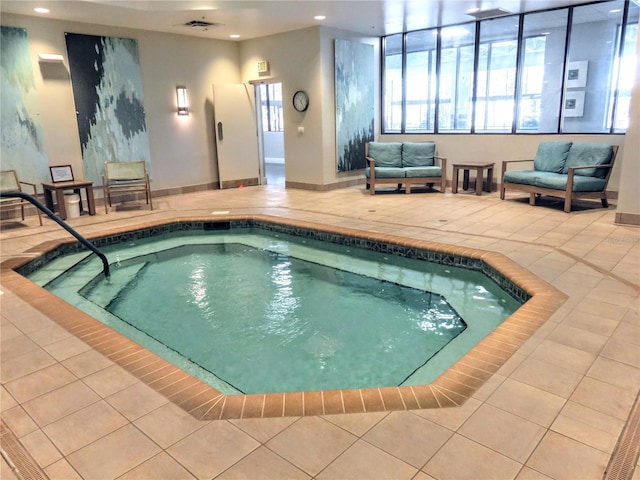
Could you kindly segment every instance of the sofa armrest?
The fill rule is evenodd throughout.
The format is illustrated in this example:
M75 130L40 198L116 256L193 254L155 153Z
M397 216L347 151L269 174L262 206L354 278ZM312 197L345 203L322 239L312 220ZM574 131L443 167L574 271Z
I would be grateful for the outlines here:
M533 162L533 159L521 159L519 160L508 160L502 161L502 165L501 176L500 175L501 180L503 179L504 175L504 174L507 170L508 166L508 164L515 163L529 162Z
M23 181L19 181L20 184L28 185L32 187L33 188L34 196L37 196L37 188L35 184L33 183Z
M366 159L367 162L370 168L375 168L375 160L371 157L367 156Z
M582 169L597 168L606 168L608 169L613 167L613 164L603 164L599 165L595 165L579 166L569 167L569 171L574 170Z
M434 156L434 161L437 160L440 162L440 165L442 169L442 174L444 178L446 175L446 169L447 159L446 157L438 156Z

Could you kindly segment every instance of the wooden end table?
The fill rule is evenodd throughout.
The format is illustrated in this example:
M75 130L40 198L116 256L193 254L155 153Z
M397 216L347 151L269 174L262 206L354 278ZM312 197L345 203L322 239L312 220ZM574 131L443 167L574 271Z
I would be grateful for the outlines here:
M483 185L484 170L487 169L487 174L486 187L483 191L492 192L493 174L495 163L486 163L482 164L470 163L453 163L452 193L457 193L458 189L459 171L461 168L463 171L463 190L468 190L469 186L469 176L470 170L476 170L476 195L481 195L483 190Z
M46 206L52 211L56 211L61 219L67 219L67 214L64 199L64 190L73 190L74 193L80 196L80 212L83 213L83 205L81 192L84 188L89 215L96 215L92 181L66 181L68 182L42 183L45 199ZM55 196L55 204L54 201L54 194Z

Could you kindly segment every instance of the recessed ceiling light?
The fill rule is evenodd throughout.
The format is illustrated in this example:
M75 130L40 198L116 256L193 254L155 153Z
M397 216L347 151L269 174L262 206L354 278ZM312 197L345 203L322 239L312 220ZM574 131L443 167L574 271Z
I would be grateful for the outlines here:
M314 16L314 19L317 20L325 20L326 18L326 16L322 15L318 15Z
M36 7L38 8L34 8L34 11L38 13L49 13L50 11L49 9L42 7Z
M234 38L235 39L240 38L240 35L238 34L232 34L231 33L230 38Z

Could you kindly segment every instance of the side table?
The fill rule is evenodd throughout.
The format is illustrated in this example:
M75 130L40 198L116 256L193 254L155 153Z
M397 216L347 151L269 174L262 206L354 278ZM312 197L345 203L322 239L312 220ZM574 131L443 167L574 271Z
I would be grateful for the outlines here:
M88 208L88 212L91 216L96 214L93 190L92 181L67 181L69 182L42 183L45 199L45 203L48 208L53 211L57 210L59 217L63 220L67 218L67 214L64 199L64 190L73 190L74 193L80 196L80 212L83 213L83 205L81 192L84 188ZM54 202L54 194L55 196L55 205Z
M486 163L482 164L468 163L453 163L452 193L457 193L458 189L459 171L461 168L463 171L463 189L466 190L469 188L469 176L470 170L476 170L476 195L481 195L483 190L483 185L484 170L487 169L487 174L486 187L483 191L492 192L493 174L495 163Z

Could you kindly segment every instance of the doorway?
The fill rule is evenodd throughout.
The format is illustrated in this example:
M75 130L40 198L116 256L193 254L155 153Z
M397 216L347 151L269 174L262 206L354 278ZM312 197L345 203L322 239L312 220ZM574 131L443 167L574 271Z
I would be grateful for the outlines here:
M262 83L255 85L257 105L259 106L258 119L261 125L260 129L262 150L263 168L264 175L263 183L285 187L285 164L283 106L282 97L282 82Z

